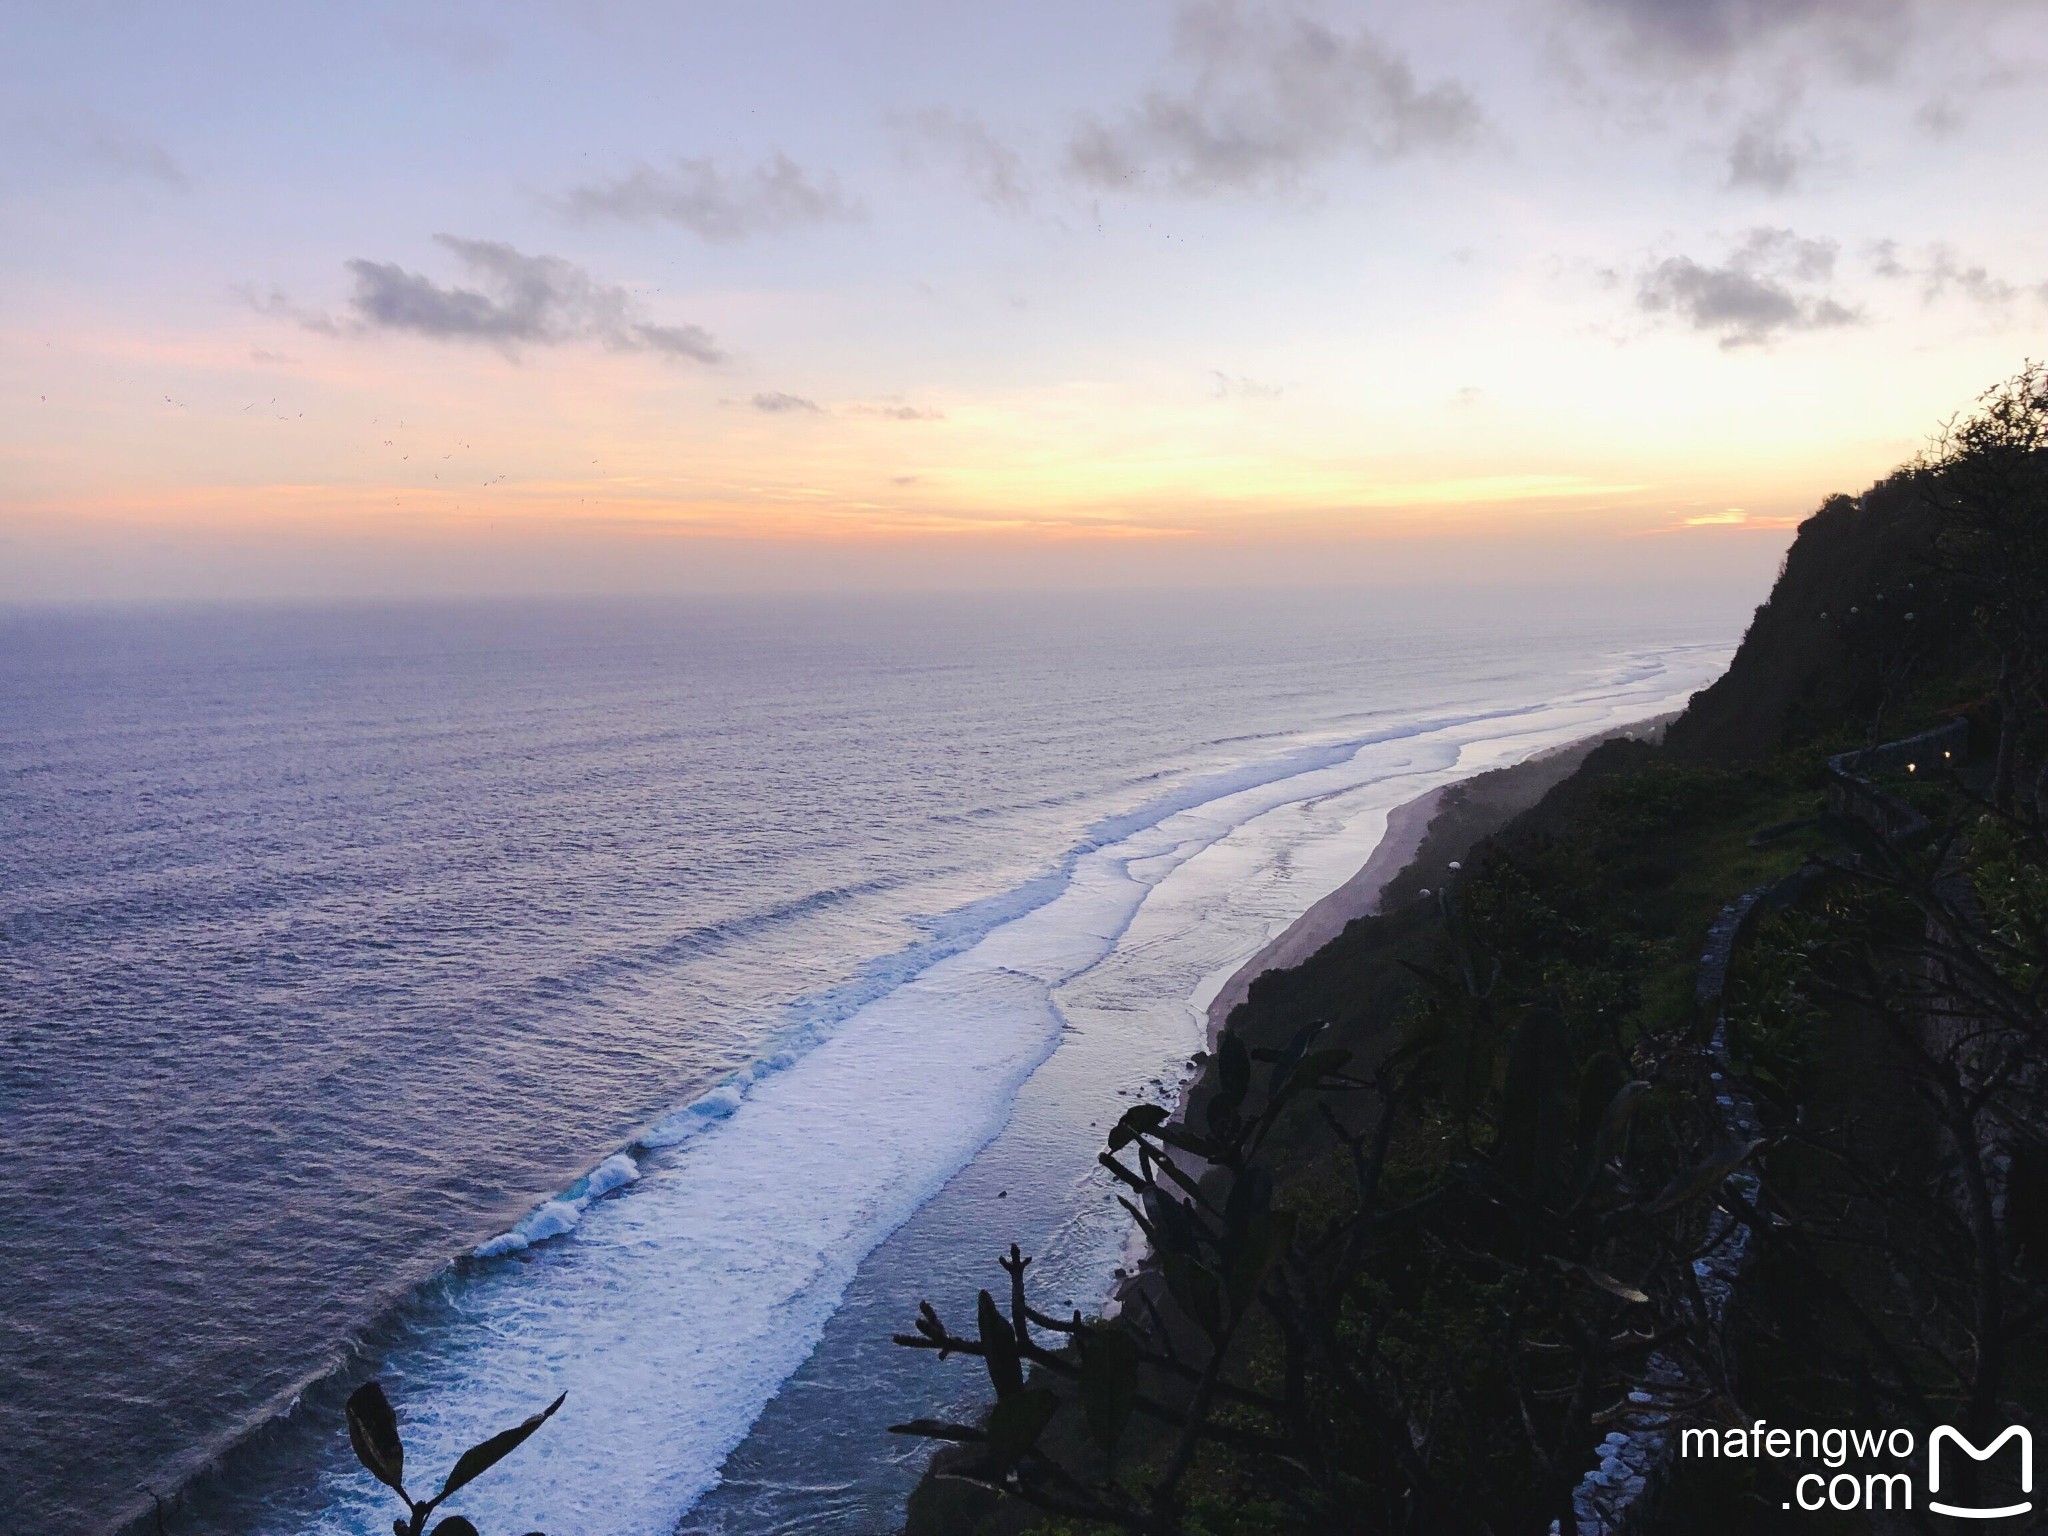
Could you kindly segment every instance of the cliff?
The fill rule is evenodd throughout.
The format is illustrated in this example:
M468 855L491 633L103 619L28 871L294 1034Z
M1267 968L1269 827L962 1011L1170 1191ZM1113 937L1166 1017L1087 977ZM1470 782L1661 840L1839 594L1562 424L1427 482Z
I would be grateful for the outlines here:
M1114 1324L1041 1317L1016 1267L1007 1310L985 1294L978 1335L951 1333L931 1314L911 1342L986 1359L1002 1405L984 1426L911 1426L953 1441L912 1505L911 1536L1130 1529L1164 1533L1614 1529L1588 1510L1625 1483L1632 1531L1787 1530L1797 1462L1665 1466L1665 1497L1612 1457L1615 1423L1807 1422L1925 1430L1936 1420L1992 1427L2048 1405L2048 1031L2039 996L2048 956L2048 793L2030 805L2014 785L2048 785L2048 709L2007 685L1999 785L1951 730L1952 762L1843 751L1985 713L2000 678L2048 681L2048 655L1982 617L2044 577L2021 547L1961 571L1953 549L2015 523L2011 500L1979 520L1936 465L1830 501L1806 521L1724 677L1694 698L1661 743L1611 741L1467 853L1454 877L1427 850L1382 903L1304 961L1254 981L1174 1124L1129 1114L1109 1145L1155 1249ZM1998 484L2036 497L2048 458L2025 446ZM1873 797L1904 812L1874 823L1839 811ZM1700 1275L1743 1289L1740 1307L1707 1302ZM1741 1233L1742 1265L1709 1251Z

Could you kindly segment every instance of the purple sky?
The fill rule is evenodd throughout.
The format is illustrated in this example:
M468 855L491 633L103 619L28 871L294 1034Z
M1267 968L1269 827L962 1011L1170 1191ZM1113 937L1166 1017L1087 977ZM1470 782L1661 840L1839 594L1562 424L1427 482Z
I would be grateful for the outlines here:
M1451 574L1767 577L1795 517L1892 467L1979 390L2048 348L2048 205L2040 195L2048 4L2027 0L1440 0L1439 4L156 6L8 7L1 55L0 600L744 587L1423 580Z

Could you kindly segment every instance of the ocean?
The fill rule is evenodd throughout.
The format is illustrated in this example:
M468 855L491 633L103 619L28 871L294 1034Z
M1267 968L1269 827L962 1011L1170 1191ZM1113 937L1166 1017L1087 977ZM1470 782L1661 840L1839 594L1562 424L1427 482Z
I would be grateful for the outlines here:
M1238 964L1365 860L1394 806L1442 782L1681 704L1722 669L1747 614L1741 596L1509 591L723 599L6 612L0 626L0 1530L108 1531L166 1495L172 1532L388 1532L396 1501L355 1467L338 1424L345 1386L374 1370L396 1399L422 1485L469 1443L568 1393L562 1412L456 1504L486 1531L588 1536L890 1531L923 1455L885 1426L917 1415L973 1412L979 1367L891 1347L924 1297L961 1325L1013 1239L1046 1303L1097 1306L1131 1238L1093 1154L1124 1107L1175 1094L1210 997Z

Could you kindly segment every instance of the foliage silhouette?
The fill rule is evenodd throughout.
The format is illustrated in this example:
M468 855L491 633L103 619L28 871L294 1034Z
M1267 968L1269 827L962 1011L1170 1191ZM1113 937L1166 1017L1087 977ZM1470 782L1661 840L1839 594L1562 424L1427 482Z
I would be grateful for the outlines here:
M395 1411L377 1380L359 1387L347 1400L345 1411L350 1442L360 1463L378 1480L394 1491L407 1506L409 1518L393 1520L394 1536L478 1536L477 1528L461 1515L447 1516L427 1532L427 1520L442 1503L517 1448L563 1405L566 1392L540 1412L464 1451L437 1492L431 1499L414 1500L404 1485L404 1450Z

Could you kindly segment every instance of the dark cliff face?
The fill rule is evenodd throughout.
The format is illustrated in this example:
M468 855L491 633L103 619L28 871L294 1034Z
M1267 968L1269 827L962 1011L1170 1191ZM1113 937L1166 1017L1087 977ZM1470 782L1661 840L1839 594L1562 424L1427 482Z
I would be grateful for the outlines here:
M1686 713L1670 726L1665 741L1674 756L1687 761L1730 763L1756 761L1794 743L1810 722L1860 710L1881 681L1870 674L1883 655L1885 636L1873 636L1879 594L1891 601L1893 627L1909 622L1932 625L1936 617L1930 600L1923 614L1908 606L1930 581L1935 521L1913 476L1901 473L1858 497L1835 496L1801 525L1773 591L1756 614L1725 675L1693 698Z

